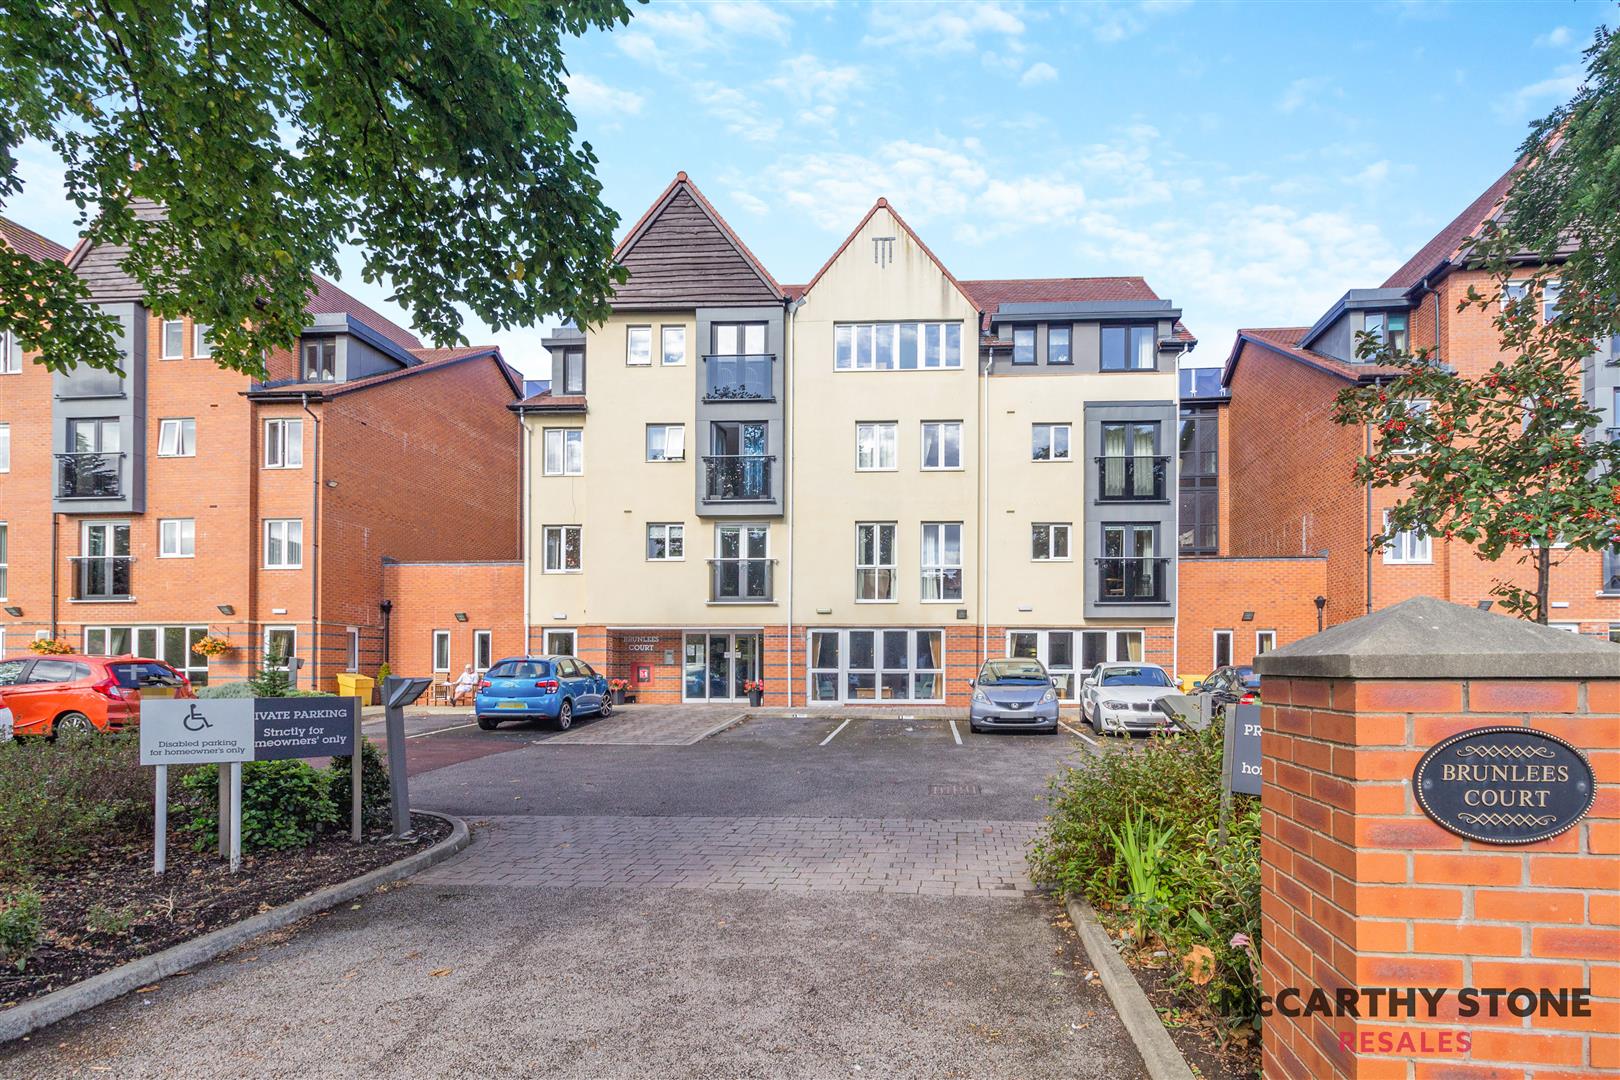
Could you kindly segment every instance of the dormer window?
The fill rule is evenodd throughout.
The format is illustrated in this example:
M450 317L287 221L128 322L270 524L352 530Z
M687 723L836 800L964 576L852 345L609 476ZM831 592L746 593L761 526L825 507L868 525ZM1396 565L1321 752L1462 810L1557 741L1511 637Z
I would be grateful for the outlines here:
M1012 363L1016 365L1033 365L1036 359L1035 352L1035 329L1031 327L1014 328L1013 335Z
M1398 354L1407 353L1408 341L1407 315L1403 312L1368 312L1365 317L1365 332L1388 344L1392 350Z
M561 358L560 393L570 395L585 394L585 351L580 348L564 349Z
M308 339L303 344L303 358L302 379L306 382L327 382L336 381L336 343L334 338Z
M1152 324L1135 325L1106 325L1101 328L1101 371L1155 370L1157 366L1156 326Z

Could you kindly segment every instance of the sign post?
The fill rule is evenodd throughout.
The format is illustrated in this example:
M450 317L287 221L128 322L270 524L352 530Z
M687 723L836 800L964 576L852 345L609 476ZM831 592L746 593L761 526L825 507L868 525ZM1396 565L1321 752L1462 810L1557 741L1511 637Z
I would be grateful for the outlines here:
M242 765L240 760L229 762L230 776L230 870L233 874L239 871L241 860Z
M395 839L404 839L411 831L410 823L403 710L405 706L417 700L430 684L431 680L426 678L391 676L384 682L383 693L394 833Z
M168 819L167 796L168 783L167 765L160 764L155 767L154 865L154 874L160 876L166 872L167 823Z
M360 843L362 839L363 811L362 751L363 747L362 724L362 712L357 700L353 718L353 740L354 750L351 757L351 842Z

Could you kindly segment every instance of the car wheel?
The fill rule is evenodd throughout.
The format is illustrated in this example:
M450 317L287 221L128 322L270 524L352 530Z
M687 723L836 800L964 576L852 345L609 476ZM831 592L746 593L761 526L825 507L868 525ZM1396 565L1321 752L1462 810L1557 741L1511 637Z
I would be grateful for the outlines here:
M491 716L478 715L476 719L479 728L486 731L494 731L498 726L500 721Z
M558 715L555 722L555 728L559 731L568 731L572 724L572 706L570 701L563 701L560 706Z
M614 709L611 693L603 697L601 706L599 710L599 716L603 718L611 717Z
M984 729L977 724L970 721L969 728L970 726L970 732L974 734L982 734Z
M63 733L86 734L94 733L96 729L91 721L85 714L78 712L69 712L58 718L53 724L53 735L58 735Z

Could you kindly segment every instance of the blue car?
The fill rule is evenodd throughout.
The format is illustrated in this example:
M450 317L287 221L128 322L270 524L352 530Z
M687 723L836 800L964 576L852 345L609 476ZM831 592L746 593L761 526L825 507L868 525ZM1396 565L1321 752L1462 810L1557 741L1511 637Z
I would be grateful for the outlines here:
M504 720L546 720L558 731L569 730L575 716L595 713L604 717L611 715L613 706L607 680L582 661L570 656L508 657L499 661L486 672L475 696L474 707L478 726L484 730L493 730Z
M1032 730L1055 734L1059 720L1059 702L1055 684L1043 665L1036 660L1024 658L987 659L975 680L968 681L973 690L970 705L970 729L975 733L994 730Z

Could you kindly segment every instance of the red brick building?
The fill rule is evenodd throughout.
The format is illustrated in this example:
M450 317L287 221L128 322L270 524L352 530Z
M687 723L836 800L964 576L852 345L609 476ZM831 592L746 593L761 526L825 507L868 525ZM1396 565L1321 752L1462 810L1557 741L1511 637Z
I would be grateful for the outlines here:
M271 355L265 382L221 369L209 359L207 328L187 319L164 321L147 309L140 288L118 265L121 252L82 245L71 252L5 222L6 242L39 258L65 258L90 285L93 299L122 321L123 377L83 368L55 376L6 340L0 364L0 611L0 651L16 653L35 637L53 637L90 653L159 655L200 681L243 679L271 647L294 657L300 684L329 687L340 670L374 671L385 658L384 560L512 559L518 556L518 439L506 407L521 396L520 382L495 347L427 349L417 337L318 277L311 285L307 326L297 351ZM209 660L190 648L203 635L226 639L230 650Z
M1508 555L1494 563L1481 560L1469 543L1411 534L1379 550L1371 545L1398 494L1388 489L1374 490L1351 479L1354 462L1369 446L1369 431L1333 423L1334 397L1346 387L1373 382L1392 373L1355 358L1356 334L1378 331L1414 350L1425 347L1465 375L1484 371L1503 354L1489 313L1457 308L1472 285L1485 294L1495 287L1486 273L1465 265L1460 245L1499 209L1511 181L1511 172L1491 186L1377 289L1352 289L1312 326L1240 330L1219 382L1183 399L1183 418L1196 413L1210 428L1198 445L1218 449L1217 496L1189 514L1188 431L1183 431L1183 555L1189 554L1189 522L1200 515L1218 520L1218 542L1191 550L1254 559L1322 559L1323 623L1333 625L1415 596L1430 596L1471 606L1491 599L1492 584L1502 579L1533 585L1534 569ZM1553 568L1550 621L1563 629L1620 638L1620 550L1606 553L1559 551ZM1592 405L1607 416L1597 437L1615 437L1620 376L1615 343L1607 341L1588 362L1584 388ZM1180 625L1184 652L1231 619L1197 588L1188 588L1190 560L1184 560ZM1244 641L1239 639L1235 656L1242 663Z

